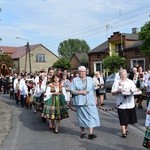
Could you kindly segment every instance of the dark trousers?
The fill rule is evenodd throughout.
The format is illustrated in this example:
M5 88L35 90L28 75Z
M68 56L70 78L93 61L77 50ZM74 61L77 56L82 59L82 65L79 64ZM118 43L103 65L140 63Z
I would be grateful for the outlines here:
M6 87L4 86L3 88L4 92L3 90L4 94L9 94L9 89L6 85Z
M20 99L20 103L23 108L25 105L25 99L24 95L21 95Z
M18 94L16 93L14 93L15 97L16 104L19 105L19 101Z

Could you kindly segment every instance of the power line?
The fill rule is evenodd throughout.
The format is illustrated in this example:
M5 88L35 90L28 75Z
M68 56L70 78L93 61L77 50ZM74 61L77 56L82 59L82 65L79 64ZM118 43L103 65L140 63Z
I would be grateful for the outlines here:
M94 35L98 33L101 33L106 32L105 27L106 29L106 25L104 26L102 26L98 28L92 29L88 31L84 31L78 34L74 34L70 35L69 39L70 38L76 36L80 36L81 34L81 37L85 36L89 36ZM147 13L149 13L149 11L148 11L138 14L135 15L121 20L119 21L114 22L109 24L110 27L111 25L111 30L117 27L119 27L122 25L119 23L124 22L124 24L122 26L126 25L125 24L125 21L127 21L131 19L133 19L146 14ZM56 40L50 41L50 42L54 43L58 41L59 40L66 38L68 38L68 36L65 36ZM103 31L98 31L101 30ZM93 32L95 33L90 33ZM110 28L109 29L110 31Z

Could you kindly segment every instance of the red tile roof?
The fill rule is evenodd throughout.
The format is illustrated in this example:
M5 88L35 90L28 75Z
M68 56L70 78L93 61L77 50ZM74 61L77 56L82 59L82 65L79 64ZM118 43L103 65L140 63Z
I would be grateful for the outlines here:
M25 46L19 47L12 47L4 46L0 46L1 50L6 54L10 54L10 56L14 59L23 57L26 53L26 44ZM30 45L30 51L31 51L40 45L41 44L33 44L35 45Z

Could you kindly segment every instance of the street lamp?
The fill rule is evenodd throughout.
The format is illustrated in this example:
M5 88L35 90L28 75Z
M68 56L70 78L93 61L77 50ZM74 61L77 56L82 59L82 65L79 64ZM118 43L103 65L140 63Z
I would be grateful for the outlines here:
M26 52L25 65L25 71L26 73L27 60L27 54L29 54L29 62L30 74L32 72L31 69L31 61L30 52L30 48L29 41L28 40L24 38L16 37L18 39L27 41L26 48Z

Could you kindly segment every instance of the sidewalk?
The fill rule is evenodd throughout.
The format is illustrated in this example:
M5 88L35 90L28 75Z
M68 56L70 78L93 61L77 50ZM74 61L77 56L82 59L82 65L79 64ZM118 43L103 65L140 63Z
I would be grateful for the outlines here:
M1 95L0 98L0 148L3 141L4 141L8 134L11 128L12 124L12 107L8 104L4 102L3 101L4 97L3 99Z

